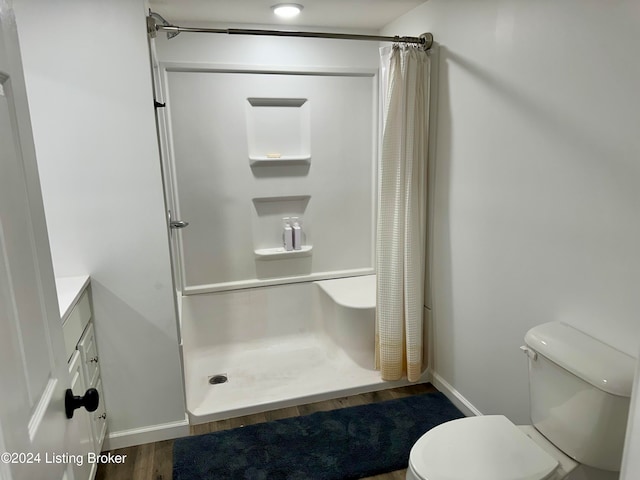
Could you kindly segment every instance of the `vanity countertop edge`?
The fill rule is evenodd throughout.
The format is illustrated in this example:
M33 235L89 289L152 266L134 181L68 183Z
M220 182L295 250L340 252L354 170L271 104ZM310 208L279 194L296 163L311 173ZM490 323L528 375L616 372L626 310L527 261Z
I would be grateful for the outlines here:
M81 276L65 277L56 277L55 280L61 319L63 324L71 312L73 307L77 302L84 291L89 284L90 280L90 275L79 275Z

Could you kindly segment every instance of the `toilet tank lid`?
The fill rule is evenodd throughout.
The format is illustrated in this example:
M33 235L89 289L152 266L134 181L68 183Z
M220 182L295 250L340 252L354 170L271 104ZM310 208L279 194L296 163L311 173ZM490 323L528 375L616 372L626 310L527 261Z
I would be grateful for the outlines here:
M634 358L562 322L549 322L530 329L525 336L525 342L529 347L558 365L601 390L617 396L630 397L631 393L636 360Z

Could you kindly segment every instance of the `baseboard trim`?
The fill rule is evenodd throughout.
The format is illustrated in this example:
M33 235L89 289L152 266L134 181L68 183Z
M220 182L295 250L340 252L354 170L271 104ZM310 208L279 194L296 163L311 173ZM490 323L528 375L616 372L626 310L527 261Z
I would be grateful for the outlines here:
M138 445L172 439L189 435L189 420L185 413L185 418L180 421L127 430L120 431L109 433L103 444L102 450L106 451Z
M450 384L435 372L431 371L431 376L432 384L441 392L463 413L467 416L480 416L484 415L478 409Z

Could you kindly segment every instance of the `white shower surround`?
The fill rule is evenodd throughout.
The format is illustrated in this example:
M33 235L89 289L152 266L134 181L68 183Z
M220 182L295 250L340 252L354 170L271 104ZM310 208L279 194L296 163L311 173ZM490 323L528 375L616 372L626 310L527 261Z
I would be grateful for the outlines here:
M370 264L352 265L351 250L361 254L370 248L368 240L349 241L350 224L343 226L309 217L303 228L313 244L312 261L325 266L309 275L279 277L271 275L215 285L190 286L182 297L181 330L187 405L190 423L195 424L320 400L405 385L408 381L384 382L374 367L374 314L375 290L372 250ZM368 108L373 116L359 120L367 123L373 132L379 131L377 79L379 56L377 43L331 40L301 39L181 35L169 41L160 35L156 40L158 65L167 69L217 70L240 72L306 72L314 75L369 78L373 85ZM375 163L378 140L375 132L371 140L372 164L365 169L347 172L351 158L347 156L334 164L319 185L288 192L286 183L268 191L247 196L257 212L263 199L275 195L311 195L312 209L320 207L340 215L354 206L350 200L336 201L335 195L320 203L320 192L336 188L340 178L368 177L373 188L369 193L373 207L376 192ZM324 140L317 139L311 146L310 173L318 174L334 160L325 154ZM331 227L343 238L344 246L327 246L322 239ZM293 93L257 94L251 91L251 97L311 98ZM228 374L228 383L210 385L207 379L216 374ZM175 88L167 99L170 108L183 92ZM339 115L339 121L357 121L350 111ZM275 267L280 260L259 260L261 266ZM248 169L250 158L241 158L242 168ZM170 165L165 164L165 174L176 175ZM310 98L312 109L324 103ZM176 199L169 195L168 202L172 211ZM315 129L312 121L311 135L318 134L318 120ZM361 212L373 220L375 211ZM262 222L254 222L254 228L265 228ZM428 381L426 370L419 381ZM340 185L352 191L354 184ZM334 254L329 264L325 254ZM370 231L372 249L374 231ZM165 157L175 152L165 150ZM263 248L259 241L253 248ZM190 118L184 111L183 120Z
M384 382L374 366L375 275L258 288L185 297L183 304L183 350L186 376L187 408L191 424L197 424L326 399L406 385L408 381ZM208 379L217 374L228 375L228 383L210 385Z

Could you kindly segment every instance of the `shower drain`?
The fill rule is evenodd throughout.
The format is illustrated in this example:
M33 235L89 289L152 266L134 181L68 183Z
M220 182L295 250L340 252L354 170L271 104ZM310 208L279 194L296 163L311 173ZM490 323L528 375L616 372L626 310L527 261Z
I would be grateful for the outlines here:
M227 374L217 374L217 375L210 376L208 380L209 384L214 385L225 383L229 380L228 379Z

